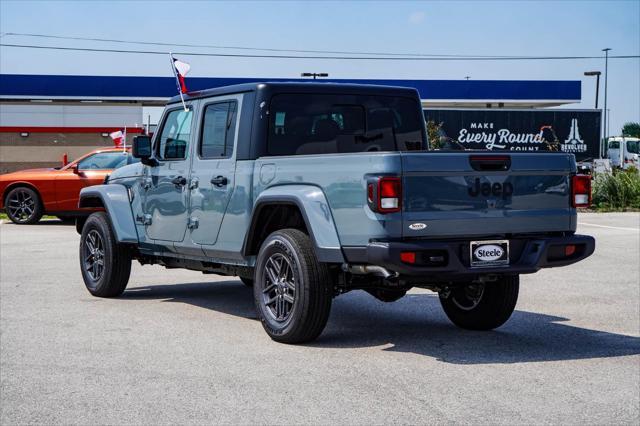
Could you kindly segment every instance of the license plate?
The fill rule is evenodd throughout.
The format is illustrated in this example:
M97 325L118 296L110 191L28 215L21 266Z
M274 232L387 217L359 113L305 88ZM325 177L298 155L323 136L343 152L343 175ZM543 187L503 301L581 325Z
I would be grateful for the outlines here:
M474 241L470 242L470 252L471 266L476 267L483 267L507 265L509 264L509 240L494 240L492 241Z

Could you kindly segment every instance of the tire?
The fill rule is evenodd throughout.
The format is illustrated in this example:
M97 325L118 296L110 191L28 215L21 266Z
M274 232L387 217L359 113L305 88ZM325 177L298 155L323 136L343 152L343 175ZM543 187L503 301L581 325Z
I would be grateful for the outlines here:
M99 297L117 297L123 293L129 280L132 258L128 247L118 244L110 224L109 218L105 212L98 212L90 215L86 221L81 234L79 252L82 276L87 289L92 295Z
M248 287L252 288L254 284L254 280L252 279L241 277L239 277L242 282L243 283Z
M459 327L471 330L489 330L497 328L507 321L515 309L519 290L519 276L506 276L497 281L483 284L472 284L452 289L448 297L444 297L441 292L440 302L448 318Z
M325 264L318 262L310 238L304 233L295 229L284 229L273 233L266 239L259 250L256 266L254 292L254 300L258 316L267 334L275 341L292 344L312 341L320 335L328 321L332 300L332 294L328 270Z
M40 197L36 191L28 187L21 186L14 188L7 193L4 202L6 212L8 217L13 223L21 225L28 224L36 224L41 218L44 212Z
M380 301L387 303L395 302L405 296L407 292L406 290L388 289L374 289L370 290L365 290L370 294Z

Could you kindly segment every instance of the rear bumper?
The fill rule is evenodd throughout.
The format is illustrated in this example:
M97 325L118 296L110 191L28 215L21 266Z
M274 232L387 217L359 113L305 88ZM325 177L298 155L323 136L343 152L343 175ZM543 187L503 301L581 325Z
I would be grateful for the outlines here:
M404 277L426 277L434 281L465 279L475 276L493 274L524 274L533 273L543 268L566 266L580 261L591 255L595 249L594 237L582 235L570 235L572 236L533 238L510 238L509 265L485 267L471 267L470 262L470 240L430 241L374 242L360 249L350 248L344 250L349 263L364 263L381 266ZM411 264L402 262L399 255L403 252L417 252L417 259L429 259L433 255L443 260L438 262L418 262ZM565 245L576 245L575 253L569 256L564 255ZM559 250L563 255L558 256Z

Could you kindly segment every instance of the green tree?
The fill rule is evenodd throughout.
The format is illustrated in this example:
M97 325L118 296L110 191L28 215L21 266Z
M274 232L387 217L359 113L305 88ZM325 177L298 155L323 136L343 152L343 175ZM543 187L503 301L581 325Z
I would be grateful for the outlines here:
M430 147L430 149L439 149L442 147L440 135L440 131L443 124L442 122L438 123L431 120L427 121L427 131Z
M629 123L625 123L622 129L622 135L624 136L640 138L640 123L636 122L627 122Z

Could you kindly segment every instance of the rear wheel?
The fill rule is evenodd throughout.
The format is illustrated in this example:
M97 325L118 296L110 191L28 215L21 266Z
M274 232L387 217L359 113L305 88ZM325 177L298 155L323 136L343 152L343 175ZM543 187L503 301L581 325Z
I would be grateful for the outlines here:
M505 276L494 282L482 283L471 283L467 285L454 288L447 294L440 293L440 302L448 318L456 325L462 328L473 330L489 330L499 327L507 321L515 309L519 290L519 276Z
M123 293L128 283L131 267L131 255L128 247L118 244L106 213L102 212L92 213L86 221L83 228L80 241L79 253L82 276L88 291L93 295L99 297L116 297Z
M254 289L254 299L258 315L265 330L273 340L286 343L299 343L311 341L318 337L324 328L329 316L332 299L329 275L326 265L317 261L309 236L296 229L284 229L271 234L262 245L257 258Z
M8 216L11 221L17 224L34 224L38 222L44 213L40 198L36 191L27 187L16 187L9 192L5 199L5 208Z
M377 299L383 302L388 303L394 302L400 299L405 296L407 292L406 290L390 289L375 289L371 290L365 290Z

